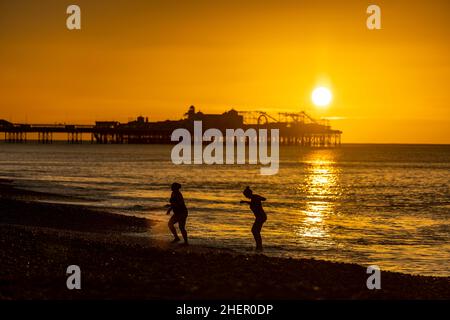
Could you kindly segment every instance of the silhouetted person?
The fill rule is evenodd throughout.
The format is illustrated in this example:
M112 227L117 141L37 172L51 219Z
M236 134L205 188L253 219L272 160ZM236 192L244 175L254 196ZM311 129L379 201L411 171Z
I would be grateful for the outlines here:
M251 230L255 240L256 244L256 250L261 251L263 250L261 234L260 233L263 225L267 218L266 214L263 209L262 205L262 201L267 199L263 197L255 194L254 195L252 190L247 186L243 193L246 198L250 199L250 201L241 201L241 203L245 203L249 204L251 209L255 216L255 221Z
M168 215L173 210L173 214L168 223L168 226L174 237L173 243L180 241L176 230L174 224L178 223L180 230L184 240L184 244L187 245L188 241L187 232L185 228L188 214L188 211L185 205L184 199L181 192L180 193L181 185L178 183L173 183L171 186L172 193L169 201L170 203L167 213Z

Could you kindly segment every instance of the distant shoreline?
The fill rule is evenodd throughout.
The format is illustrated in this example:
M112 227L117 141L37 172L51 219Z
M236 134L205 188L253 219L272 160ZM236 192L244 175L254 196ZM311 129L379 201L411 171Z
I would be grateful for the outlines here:
M329 262L320 260L275 258L262 255L242 255L226 250L195 246L184 248L156 242L145 237L127 237L126 232L151 232L152 222L146 219L115 215L78 206L40 203L34 202L44 195L37 192L30 192L12 187L4 180L0 185L0 258L3 262L0 277L0 299L220 299L390 299L450 299L450 283L448 277L434 277L416 276L391 272L382 272L382 290L367 290L366 285L367 274L364 267L353 264ZM83 273L83 291L70 291L65 288L65 268L71 264L79 265Z

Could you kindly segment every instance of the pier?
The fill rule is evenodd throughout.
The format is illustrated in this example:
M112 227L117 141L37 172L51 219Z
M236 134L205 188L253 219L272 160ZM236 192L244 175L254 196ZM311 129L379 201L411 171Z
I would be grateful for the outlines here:
M25 143L33 141L43 144L49 144L53 143L55 135L66 135L65 141L70 144L92 143L101 144L172 144L177 142L171 141L171 134L175 129L184 128L193 133L194 121L202 121L204 129L215 128L225 133L226 129L269 129L279 129L280 145L296 145L308 147L335 147L341 144L342 131L331 128L328 121L316 120L305 112L291 113L279 113L275 115L262 111L237 111L233 109L221 114L206 114L196 111L192 105L182 119L151 122L146 118L140 116L136 120L126 123L121 123L117 121L98 121L94 124L90 125L64 124L16 124L0 119L0 132L3 136L6 143ZM29 139L32 135L36 139Z

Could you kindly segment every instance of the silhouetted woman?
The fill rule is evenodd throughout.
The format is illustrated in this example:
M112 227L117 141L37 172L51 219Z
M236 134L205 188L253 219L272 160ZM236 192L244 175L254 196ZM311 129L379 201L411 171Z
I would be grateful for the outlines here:
M263 225L267 218L266 214L263 209L262 205L262 201L267 199L263 197L255 194L254 195L252 190L247 186L243 193L246 198L250 199L250 201L241 201L241 203L245 203L249 204L251 209L255 216L255 221L251 230L255 240L256 244L256 250L261 251L263 250L261 234L260 233Z
M181 192L180 193L181 185L178 183L173 183L171 186L172 193L169 201L170 203L167 213L168 215L173 210L173 214L168 223L168 226L174 237L173 243L180 241L176 230L174 226L177 222L184 240L184 244L187 245L188 241L187 232L185 228L188 214L188 211L185 205L184 199Z

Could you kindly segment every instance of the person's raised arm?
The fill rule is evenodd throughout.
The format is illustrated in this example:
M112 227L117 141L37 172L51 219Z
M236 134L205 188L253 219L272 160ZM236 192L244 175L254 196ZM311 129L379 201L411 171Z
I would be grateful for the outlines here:
M258 200L262 201L266 201L266 198L258 195L257 198L258 196Z

